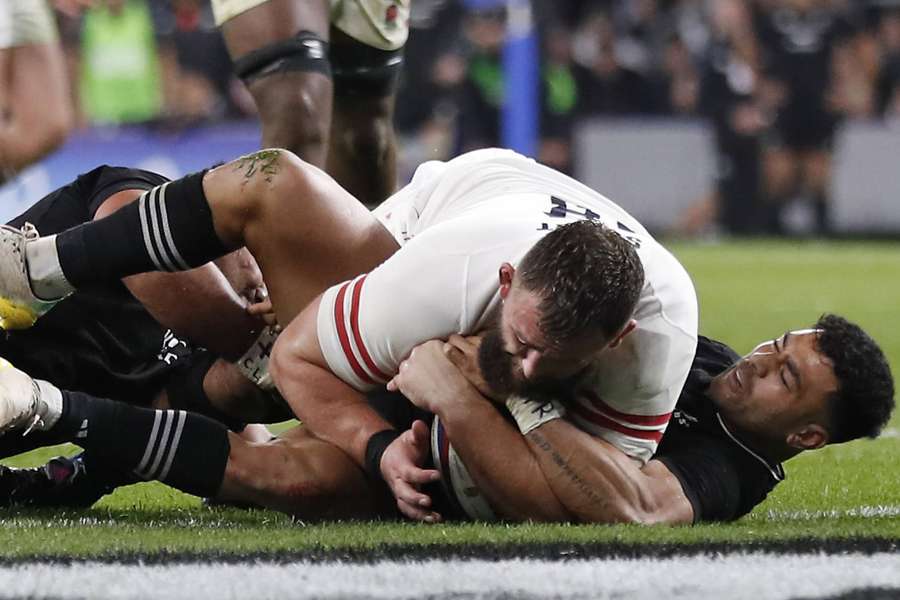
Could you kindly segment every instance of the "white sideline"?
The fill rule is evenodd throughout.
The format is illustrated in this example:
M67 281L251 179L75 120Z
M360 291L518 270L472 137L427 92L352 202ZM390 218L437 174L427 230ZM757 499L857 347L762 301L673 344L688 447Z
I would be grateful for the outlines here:
M900 555L884 553L869 555L801 555L755 554L705 555L664 559L628 559L545 561L536 560L383 562L374 564L330 563L278 565L270 563L229 564L201 563L144 566L88 563L69 565L25 564L0 568L0 597L129 599L133 598L212 599L272 598L280 600L299 597L332 598L536 598L682 598L776 599L833 595L859 588L885 588L900 590Z
M894 505L878 505L876 506L862 506L844 510L824 510L812 511L808 510L788 511L784 511L771 509L766 512L767 518L781 520L810 520L827 518L831 519L845 517L861 517L865 518L882 517L893 517L900 516L900 506Z

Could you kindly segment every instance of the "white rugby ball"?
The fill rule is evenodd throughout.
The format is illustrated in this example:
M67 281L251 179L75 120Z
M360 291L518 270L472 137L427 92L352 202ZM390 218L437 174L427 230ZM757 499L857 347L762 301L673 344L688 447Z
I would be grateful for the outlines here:
M453 448L440 421L439 417L435 415L431 430L431 445L433 461L441 476L441 482L445 492L463 511L470 519L481 521L497 521L497 516L471 477L461 459Z

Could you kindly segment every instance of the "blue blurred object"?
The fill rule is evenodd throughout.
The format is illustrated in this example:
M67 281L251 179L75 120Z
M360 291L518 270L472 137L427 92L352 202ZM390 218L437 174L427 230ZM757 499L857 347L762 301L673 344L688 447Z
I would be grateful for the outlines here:
M535 157L537 153L539 124L539 94L540 60L537 36L533 24L531 0L507 0L507 40L503 52L503 64L505 85L504 102L501 113L501 141L503 146L513 149L525 155Z
M62 148L38 164L27 169L0 189L0 222L7 222L51 191L71 181L78 175L102 164L143 168L173 178L229 160L258 149L260 136L257 122L241 122L220 125L199 127L175 132L142 127L92 129L73 134Z
M504 7L507 3L507 0L463 0L463 5L470 10L490 10Z

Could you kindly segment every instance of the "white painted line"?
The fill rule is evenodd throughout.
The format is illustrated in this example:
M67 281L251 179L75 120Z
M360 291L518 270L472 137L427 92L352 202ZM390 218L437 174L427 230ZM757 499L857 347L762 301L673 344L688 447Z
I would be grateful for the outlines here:
M845 510L831 510L809 511L805 510L793 511L767 510L766 515L767 519L784 520L810 520L826 518L855 517L873 518L876 517L893 517L900 516L900 506L892 505L883 506L879 505L877 506L863 506Z
M630 559L547 561L536 560L383 562L372 564L320 563L300 562L286 566L269 563L229 564L126 565L85 563L68 566L34 564L0 567L0 593L3 597L136 599L140 598L209 599L360 598L383 599L406 598L533 598L550 596L567 599L596 598L726 598L740 600L779 599L833 595L863 588L900 589L900 555L883 553L870 555L789 555L761 554L711 555L662 559Z

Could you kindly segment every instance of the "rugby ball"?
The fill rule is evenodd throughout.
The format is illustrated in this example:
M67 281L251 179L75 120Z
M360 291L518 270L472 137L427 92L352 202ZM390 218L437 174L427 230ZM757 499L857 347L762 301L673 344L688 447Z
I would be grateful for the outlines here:
M441 484L445 493L461 510L470 519L481 521L497 521L497 516L471 477L467 469L459 456L453 448L440 421L439 417L435 415L431 430L431 445L433 461L441 476Z

